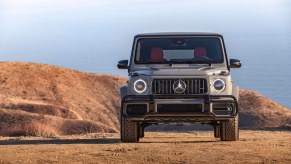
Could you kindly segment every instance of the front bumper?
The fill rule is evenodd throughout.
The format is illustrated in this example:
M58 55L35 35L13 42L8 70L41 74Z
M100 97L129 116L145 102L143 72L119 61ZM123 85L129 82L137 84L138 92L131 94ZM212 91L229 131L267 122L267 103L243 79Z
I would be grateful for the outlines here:
M212 95L205 94L201 95L129 95L125 96L122 100L121 109L121 114L126 118L133 121L158 122L195 122L216 121L220 121L229 119L235 117L238 113L238 104L237 100L234 96L230 95ZM202 106L202 110L198 112L194 112L172 113L160 113L157 106L163 104L169 105L174 104L198 104ZM137 104L144 104L147 109L145 113L141 115L128 114L127 109L128 105L134 105ZM223 106L225 110L219 110L219 107L221 107Z

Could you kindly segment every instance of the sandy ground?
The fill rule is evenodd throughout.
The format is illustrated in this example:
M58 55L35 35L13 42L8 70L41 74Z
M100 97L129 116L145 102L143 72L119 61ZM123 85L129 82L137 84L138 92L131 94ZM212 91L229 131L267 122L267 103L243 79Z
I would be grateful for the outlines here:
M27 137L19 138L0 138L0 163L231 163L291 163L291 131L248 131L244 130L240 132L240 140L235 142L222 142L214 138L212 132L167 133L165 132L147 132L145 138L141 139L140 143L120 143L119 138L119 134L94 134L74 136L63 136L56 138L50 139Z

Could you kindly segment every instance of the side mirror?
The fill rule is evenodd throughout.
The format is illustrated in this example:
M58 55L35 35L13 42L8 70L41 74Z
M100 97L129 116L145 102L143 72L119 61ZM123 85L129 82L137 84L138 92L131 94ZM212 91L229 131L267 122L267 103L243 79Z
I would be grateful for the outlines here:
M119 61L117 65L118 69L128 69L128 60L123 60Z
M230 59L230 68L240 68L241 67L241 63L240 60L234 59Z

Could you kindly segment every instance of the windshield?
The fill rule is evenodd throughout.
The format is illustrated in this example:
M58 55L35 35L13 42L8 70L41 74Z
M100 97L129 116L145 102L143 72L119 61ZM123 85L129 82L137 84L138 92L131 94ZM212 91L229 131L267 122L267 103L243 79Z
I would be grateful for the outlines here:
M204 64L218 63L222 63L223 61L221 42L219 38L213 37L184 37L179 38L144 38L138 39L135 61L136 64L171 64L176 63L199 64L203 63Z

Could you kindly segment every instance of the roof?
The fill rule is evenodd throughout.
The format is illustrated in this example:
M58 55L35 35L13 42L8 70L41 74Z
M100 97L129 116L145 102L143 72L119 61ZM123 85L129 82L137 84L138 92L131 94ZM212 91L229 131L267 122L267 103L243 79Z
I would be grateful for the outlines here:
M145 33L137 34L136 37L140 37L155 36L221 36L222 38L222 35L218 33L206 32L158 32L156 33Z

